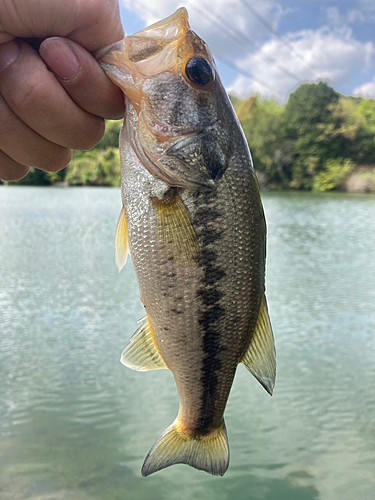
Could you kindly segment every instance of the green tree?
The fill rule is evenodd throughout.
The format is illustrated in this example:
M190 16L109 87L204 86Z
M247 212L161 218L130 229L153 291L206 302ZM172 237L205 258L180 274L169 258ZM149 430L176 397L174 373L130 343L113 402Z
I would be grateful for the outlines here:
M359 140L361 147L362 156L361 159L361 163L375 163L375 99L360 99L358 106L358 112L361 117L363 117L363 121L361 133L359 135Z
M119 135L123 120L106 120L106 126L105 133L103 137L99 143L92 149L104 150L110 148L119 148Z
M359 98L340 96L337 102L329 106L333 120L329 123L323 123L319 125L323 140L329 140L338 157L339 156L352 159L358 164L371 163L375 162L375 101Z
M239 105L237 111L238 118L241 122L244 132L250 147L255 168L262 187L288 186L288 169L290 165L291 157L291 147L290 142L286 140L282 123L282 116L284 109L273 100L261 99L256 94Z
M24 178L18 181L13 181L9 184L34 185L48 185L64 181L73 185L95 185L120 186L120 164L118 148L119 148L119 133L122 125L122 121L107 120L105 134L101 140L94 148L89 151L74 151L71 163L64 169L58 172L46 172L35 168L31 168L30 173Z
M120 173L120 157L118 148L110 147L111 148L101 150L96 148L86 152L75 152L74 157L67 168L65 179L69 185L91 185L114 186L120 186L121 182Z
M313 184L313 191L326 191L344 189L344 183L354 168L354 163L349 159L339 158L337 159L331 159L326 162L324 170L320 172L315 176Z
M323 136L321 132L321 125L334 123L331 106L339 100L339 94L326 84L321 82L317 84L302 84L290 96L283 115L283 123L285 130L285 136L293 145L290 187L308 189L312 188L314 175L323 169L326 161L337 156L337 148L327 136Z
M30 171L26 177L17 181L12 181L8 184L29 185L39 185L43 186L50 185L50 180L49 173L45 171L38 169L34 168L30 168Z

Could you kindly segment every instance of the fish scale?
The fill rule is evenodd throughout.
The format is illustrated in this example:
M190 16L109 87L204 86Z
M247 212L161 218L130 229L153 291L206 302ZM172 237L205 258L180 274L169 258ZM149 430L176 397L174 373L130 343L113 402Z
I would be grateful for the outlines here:
M110 77L126 93L126 117L120 138L122 202L123 206L116 232L116 261L120 268L125 264L127 250L131 255L146 316L120 358L126 366L141 371L166 368L172 372L177 386L180 403L177 418L150 450L142 469L145 476L176 463L184 463L215 475L223 475L229 464L229 451L223 415L238 364L242 362L271 394L275 378L275 349L264 292L266 227L259 191L246 140L218 75L209 47L189 28L186 9L179 9L174 15L110 47L106 53L98 55L101 65ZM188 61L190 70L188 75L184 69ZM198 76L205 72L201 83Z

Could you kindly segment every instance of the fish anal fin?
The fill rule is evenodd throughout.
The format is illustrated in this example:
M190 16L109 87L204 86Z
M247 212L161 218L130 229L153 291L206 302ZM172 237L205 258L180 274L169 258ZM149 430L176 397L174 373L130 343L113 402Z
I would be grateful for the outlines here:
M123 206L117 223L115 235L115 260L119 273L122 269L125 266L129 249L128 242L128 227L125 210L124 206Z
M272 329L268 312L268 309L265 295L263 294L256 326L248 348L241 361L266 390L272 396L275 381L276 373L276 354Z
M122 353L121 358L121 362L126 366L137 371L146 371L167 368L159 352L155 343L152 328L146 316L141 320L142 324L136 331L131 338L128 344Z
M184 428L177 418L175 422L168 428L150 450L144 462L142 469L142 475L146 476L165 468L175 464L186 464L199 470L202 470L213 475L223 475L227 470L229 463L229 450L225 425L223 420L221 427L206 434L200 434L196 432L192 432Z
M188 210L177 192L176 188L171 188L161 201L156 197L152 199L155 210L157 225L157 239L162 252L167 259L172 260L178 265L182 267L196 267L199 253L199 246L197 237Z

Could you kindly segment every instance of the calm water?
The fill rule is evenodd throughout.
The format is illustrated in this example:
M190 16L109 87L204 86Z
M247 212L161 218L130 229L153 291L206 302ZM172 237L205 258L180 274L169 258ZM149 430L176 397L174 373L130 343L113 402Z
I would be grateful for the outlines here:
M0 500L176 500L204 499L231 500L374 500L375 485L375 198L362 196L294 194L263 194L268 227L267 295L277 344L278 370L274 397L269 396L243 366L239 367L226 412L231 454L230 468L223 478L215 478L180 464L143 479L139 470L150 447L175 417L179 405L172 375L166 371L136 373L120 365L119 357L143 312L131 263L119 275L114 263L113 236L121 205L119 189L81 189L0 187Z

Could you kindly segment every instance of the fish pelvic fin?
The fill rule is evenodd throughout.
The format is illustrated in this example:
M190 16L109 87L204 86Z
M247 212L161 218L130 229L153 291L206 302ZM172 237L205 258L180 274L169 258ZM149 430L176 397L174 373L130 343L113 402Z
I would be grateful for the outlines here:
M150 450L144 462L142 469L142 476L146 477L151 474L165 468L175 464L186 464L199 470L202 470L213 475L218 475L223 476L227 469L229 464L229 449L225 424L223 419L221 427L213 430L206 434L200 434L190 430L181 424L178 419L168 428Z
M131 338L128 344L122 353L121 358L121 363L130 368L137 371L147 371L167 368L159 352L155 343L152 328L146 316L141 320L142 324L136 331Z
M270 395L272 395L276 376L276 354L273 334L265 295L263 294L261 301L260 309L256 326L248 348L241 361L250 372L260 383Z
M125 210L124 206L123 206L118 220L115 235L115 260L119 273L122 269L125 266L127 259L129 249L128 240L128 227Z

